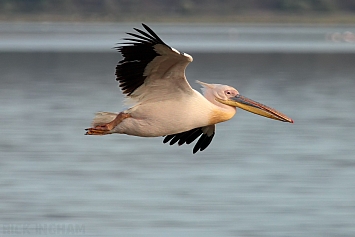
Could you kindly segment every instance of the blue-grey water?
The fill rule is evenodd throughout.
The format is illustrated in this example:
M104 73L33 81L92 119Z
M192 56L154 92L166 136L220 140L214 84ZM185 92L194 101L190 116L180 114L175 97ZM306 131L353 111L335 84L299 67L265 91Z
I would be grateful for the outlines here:
M199 33L200 26L186 26L186 34L192 35L195 28L196 33L191 44L170 44L194 57L186 72L191 85L198 90L195 80L232 85L238 89L241 94L275 108L293 118L294 124L282 123L239 110L232 120L218 125L216 135L212 143L205 151L192 155L192 145L172 146L162 144L162 138L142 138L123 135L99 136L84 136L84 128L88 128L95 111L121 111L123 98L114 79L114 67L121 56L109 49L124 36L122 32L130 30L124 24L117 33L111 30L111 25L101 26L99 34L115 36L111 43L98 39L97 45L91 38L81 38L83 45L93 44L94 49L71 50L72 43L69 32L74 30L74 26L52 29L65 44L55 44L46 38L33 39L35 28L25 34L21 32L31 28L17 25L23 31L2 24L0 44L0 132L0 236L205 236L243 236L294 237L355 236L355 56L352 42L328 42L325 34L322 43L344 45L349 51L335 49L306 52L306 48L274 51L266 44L264 50L232 50L228 53L223 49L217 33L215 43L221 52L203 47L193 51L193 45L213 42L211 32L221 28L214 26L202 26L209 34ZM168 43L175 28L157 25ZM298 29L277 27L270 30L298 34ZM324 29L324 32L344 32L354 29ZM245 31L260 32L261 27L245 27ZM320 31L317 27L308 27L307 32ZM182 36L185 26L176 26ZM29 45L15 46L29 39ZM108 50L100 51L103 44ZM57 38L50 32L50 37Z

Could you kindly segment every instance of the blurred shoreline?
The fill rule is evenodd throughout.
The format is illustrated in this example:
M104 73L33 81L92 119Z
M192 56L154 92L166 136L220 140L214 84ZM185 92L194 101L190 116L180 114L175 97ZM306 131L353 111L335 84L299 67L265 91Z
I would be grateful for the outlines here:
M355 24L355 18L353 13L349 12L323 13L313 13L315 12L301 14L289 13L279 13L263 11L249 11L251 12L246 12L230 14L192 14L180 15L176 14L168 15L141 15L137 14L118 16L110 14L106 15L100 14L68 14L38 13L34 14L8 13L4 13L0 15L0 22L90 22L88 23L103 22L107 23L114 22L124 23L133 22L144 22L167 23L234 23L257 24L301 24L332 25Z
M317 0L300 0L296 1L290 0L264 0L242 1L194 0L170 1L147 0L143 1L111 0L102 1L98 0L83 1L81 0L65 0L61 1L39 0L24 1L4 0L0 0L0 21L26 21L49 22L133 22L182 23L260 23L305 24L355 24L355 1Z

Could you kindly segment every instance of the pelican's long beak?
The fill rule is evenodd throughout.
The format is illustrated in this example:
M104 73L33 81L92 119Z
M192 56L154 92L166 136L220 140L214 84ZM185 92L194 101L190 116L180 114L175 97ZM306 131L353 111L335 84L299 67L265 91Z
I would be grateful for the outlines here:
M233 97L228 100L223 100L216 98L216 100L224 104L240 108L255 114L280 121L285 122L293 123L293 120L287 116L274 109L250 99L238 94L237 96Z

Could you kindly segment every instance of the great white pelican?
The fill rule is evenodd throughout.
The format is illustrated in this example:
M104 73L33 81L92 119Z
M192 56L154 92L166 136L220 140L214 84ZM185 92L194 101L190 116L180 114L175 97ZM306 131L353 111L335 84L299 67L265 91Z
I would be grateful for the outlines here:
M227 85L213 84L197 81L202 87L203 95L192 88L184 76L187 65L194 60L190 55L180 52L164 43L153 30L146 25L142 24L146 31L134 28L137 33L126 33L134 38L125 38L126 42L115 48L121 53L123 58L116 67L116 78L123 93L129 102L133 102L133 106L119 113L103 112L98 112L93 120L91 128L86 129L86 135L104 135L116 133L145 137L154 137L165 136L163 142L172 145L178 142L178 145L189 144L199 138L193 149L193 153L204 150L211 142L214 136L216 124L230 119L235 115L237 107L262 116L284 122L294 123L292 119L274 109L240 95L236 89Z

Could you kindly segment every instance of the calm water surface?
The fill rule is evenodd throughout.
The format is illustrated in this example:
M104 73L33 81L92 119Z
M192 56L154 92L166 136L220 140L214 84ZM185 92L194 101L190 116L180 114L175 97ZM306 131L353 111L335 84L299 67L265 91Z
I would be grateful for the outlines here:
M163 40L178 49L190 52L280 52L325 52L332 53L336 52L355 53L355 25L285 25L277 24L271 25L235 24L165 24L147 23ZM133 32L132 28L143 28L140 23L51 23L47 22L41 23L8 23L0 22L0 51L12 52L35 51L98 52L110 52L114 44L120 42L120 39L126 37L125 32Z
M1 79L0 98L0 152L0 236L69 236L70 228L81 227L73 234L88 236L309 236L317 237L332 236L355 236L355 133L354 54L300 53L291 54L283 53L191 53L195 61L188 67L187 75L193 87L199 89L194 80L226 84L236 87L241 94L276 108L294 119L294 124L281 123L239 110L232 120L217 126L217 133L210 148L192 156L192 146L171 146L162 144L162 138L142 138L119 135L96 137L84 136L84 128L88 127L95 111L121 111L123 99L114 81L114 67L120 56L115 53L9 53L2 52L0 56Z

